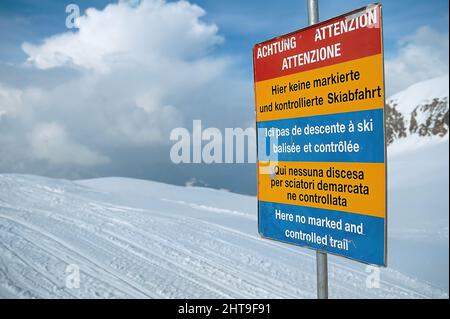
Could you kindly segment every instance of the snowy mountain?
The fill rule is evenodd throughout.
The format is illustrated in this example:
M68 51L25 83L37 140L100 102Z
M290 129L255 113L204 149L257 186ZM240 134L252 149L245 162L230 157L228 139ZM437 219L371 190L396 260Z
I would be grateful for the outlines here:
M22 175L0 175L0 298L31 298L147 298L267 298L315 298L315 255L313 251L260 238L257 233L256 218L256 198L208 188L174 186L148 181L118 178L104 178L77 182ZM393 157L389 164L389 211L388 268L380 269L380 288L367 288L366 283L368 273L365 265L336 256L329 256L330 298L448 298L448 143L433 144L425 152ZM66 287L66 281L74 264L81 272L79 288Z
M386 104L386 132L388 144L390 144L396 140L410 136L410 135L422 137L448 137L449 121L449 75L444 76L417 83L387 99Z

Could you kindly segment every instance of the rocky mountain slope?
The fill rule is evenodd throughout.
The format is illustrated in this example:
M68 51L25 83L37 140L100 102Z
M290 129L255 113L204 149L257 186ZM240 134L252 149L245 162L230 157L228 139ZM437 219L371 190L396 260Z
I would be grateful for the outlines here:
M449 75L440 77L417 83L387 99L386 104L386 136L388 145L399 139L405 138L412 135L420 137L443 137L447 136L449 128Z

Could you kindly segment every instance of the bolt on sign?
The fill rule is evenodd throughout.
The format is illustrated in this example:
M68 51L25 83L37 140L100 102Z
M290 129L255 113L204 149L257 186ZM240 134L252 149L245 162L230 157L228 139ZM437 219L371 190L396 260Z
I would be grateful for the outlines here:
M258 148L258 230L263 237L338 255L371 264L386 266L386 158L384 104L384 84L381 4L374 4L300 30L255 45L253 51L255 100Z

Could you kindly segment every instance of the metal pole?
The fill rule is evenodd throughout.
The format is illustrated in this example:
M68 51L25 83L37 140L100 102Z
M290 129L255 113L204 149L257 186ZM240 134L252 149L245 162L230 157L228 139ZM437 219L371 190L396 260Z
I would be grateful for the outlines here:
M327 254L323 252L317 251L316 250L317 280L317 299L328 299L328 281L327 258ZM309 25L313 25L319 22L318 0L307 0L308 10L308 21Z
M317 24L319 21L318 0L307 0L308 8L308 19L309 25Z
M316 255L317 275L317 298L320 299L328 299L328 281L327 258L327 254L319 251L316 251Z

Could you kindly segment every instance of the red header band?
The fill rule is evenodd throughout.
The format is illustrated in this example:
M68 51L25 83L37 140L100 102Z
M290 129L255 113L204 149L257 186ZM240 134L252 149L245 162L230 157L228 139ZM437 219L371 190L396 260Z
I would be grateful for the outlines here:
M254 74L255 82L266 80L313 69L361 58L381 53L381 24L380 5L374 5L359 10L345 16L341 16L277 38L255 45L253 52Z

